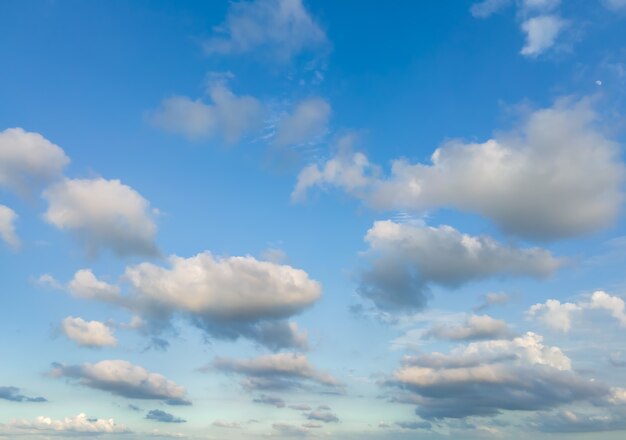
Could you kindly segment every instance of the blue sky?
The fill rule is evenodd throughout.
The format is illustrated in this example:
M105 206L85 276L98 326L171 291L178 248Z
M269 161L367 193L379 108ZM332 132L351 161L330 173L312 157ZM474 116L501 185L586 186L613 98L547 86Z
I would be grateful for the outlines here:
M0 10L0 210L0 438L143 438L236 439L321 437L342 439L539 438L621 439L626 429L626 279L626 228L623 209L626 94L626 3L622 0L508 0L413 2L263 0L228 2L88 1L3 1Z

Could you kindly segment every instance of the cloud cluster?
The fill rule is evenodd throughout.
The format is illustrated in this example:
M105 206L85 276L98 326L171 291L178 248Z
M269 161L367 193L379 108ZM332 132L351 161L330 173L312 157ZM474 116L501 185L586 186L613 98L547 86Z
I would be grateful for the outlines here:
M461 233L448 225L437 228L414 224L404 224L391 221L377 221L367 233L365 239L370 247L369 253L372 257L371 267L361 273L359 291L362 296L371 300L382 310L417 309L424 307L428 298L429 287L433 285L455 288L469 282L493 277L526 276L541 278L550 276L562 263L545 250L538 248L521 249L508 245L503 245L486 236L471 236Z
M626 429L626 412L622 411L613 411L598 413L588 414L567 410L550 413L540 413L530 419L528 425L534 429L544 432L551 433L574 433L591 432L614 431L621 431Z
M47 402L47 399L43 397L32 397L26 396L20 393L20 389L16 387L10 386L0 386L0 399L15 402Z
M256 1L237 2L230 5L226 21L221 25L215 28L216 35L204 43L204 47L207 53L224 55L252 53L261 54L272 61L284 64L288 63L294 58L302 54L313 54L325 50L329 44L324 32L308 13L301 0L254 0Z
M144 368L123 360L105 360L94 364L88 363L80 365L73 365L55 364L50 374L54 377L66 377L72 379L77 379L80 385L109 392L113 394L132 399L142 399L161 400L170 405L184 405L190 403L186 398L186 390L161 374L149 372Z
M15 249L20 246L20 241L16 231L15 223L18 217L15 211L4 205L0 205L0 238L5 242L11 247Z
M255 98L251 96L236 96L222 80L211 83L207 91L211 103L207 104L201 99L193 100L184 96L174 96L164 100L159 107L149 115L150 121L156 126L168 132L181 135L191 140L209 139L219 137L229 144L233 144L260 127L263 119L263 109L261 103Z
M421 212L432 208L450 207L482 215L494 221L503 231L524 238L550 240L581 235L610 225L617 216L623 197L621 187L625 173L624 165L620 162L618 145L603 134L596 125L597 117L588 99L577 101L562 98L552 107L533 111L514 131L502 133L483 143L448 142L433 152L431 164L411 163L404 159L393 160L390 176L385 178L378 176L378 167L370 163L362 153L342 152L321 165L312 165L302 170L293 194L294 200L301 200L309 188L335 186L379 209L393 209Z
M97 321L86 321L81 318L76 318L69 316L62 321L61 328L64 333L67 337L81 346L92 347L103 347L108 346L113 347L117 345L117 340L113 334L112 330L104 323Z
M131 432L128 428L123 425L117 425L113 419L92 419L87 417L85 413L81 413L73 417L67 417L61 420L55 420L49 417L40 416L33 420L15 420L9 423L9 427L22 430L45 431L60 433L100 434L125 433Z
M230 374L236 374L244 377L242 384L247 390L280 390L302 388L309 384L314 384L329 387L339 387L339 382L332 376L315 368L303 354L278 353L249 359L216 358L210 366L202 370L215 369Z
M109 249L119 256L136 255L156 256L158 252L155 242L156 226L152 218L149 202L133 189L117 180L108 180L101 178L93 179L66 179L47 188L43 194L49 205L45 217L46 221L60 229L67 230L83 243L88 253L95 256L101 249Z
M0 187L4 187L16 192L20 195L26 197L31 196L45 186L62 176L63 170L70 161L61 148L37 133L25 131L21 128L11 128L0 132Z
M626 303L622 298L611 295L603 291L596 291L591 294L589 300L575 303L562 303L558 300L554 299L550 299L543 303L539 303L531 306L527 312L528 317L537 319L550 328L564 332L568 332L571 328L573 319L580 317L583 312L597 310L608 312L621 326L626 327Z
M78 298L95 300L112 303L116 303L121 301L120 288L115 285L107 283L97 278L90 269L81 269L76 272L70 282L68 283L67 288L72 295Z
M559 348L544 345L541 336L530 332L511 340L480 341L455 348L448 354L438 353L405 358L404 365L395 372L392 384L405 390L411 397L410 401L418 404L416 413L425 419L460 418L471 416L493 416L503 410L513 410L526 411L545 410L571 403L606 398L610 389L600 382L584 378L572 370L570 360Z

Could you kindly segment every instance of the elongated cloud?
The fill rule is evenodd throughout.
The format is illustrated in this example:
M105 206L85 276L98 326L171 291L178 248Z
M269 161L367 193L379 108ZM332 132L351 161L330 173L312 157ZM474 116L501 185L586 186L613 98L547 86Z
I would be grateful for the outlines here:
M497 339L507 339L513 336L513 332L509 328L505 321L495 319L487 315L473 315L467 318L465 323L458 325L435 325L425 333L424 338L446 339L453 341L467 341Z
M46 221L60 229L69 231L84 245L88 253L93 255L107 248L117 255L157 255L158 251L154 241L157 228L152 218L149 202L133 189L117 180L108 180L101 178L94 179L66 179L48 188L44 193L44 197L48 202L48 209L45 215Z
M561 99L553 107L534 111L511 133L502 133L483 143L448 142L433 153L430 164L410 163L404 159L393 160L390 177L380 177L375 166L361 153L342 152L321 165L311 165L301 172L293 194L294 200L301 200L309 189L315 187L338 187L374 208L384 210L406 210L419 213L429 209L452 207L462 211L477 213L493 220L503 231L522 237L541 240L550 240L581 235L606 227L615 220L623 200L621 188L626 170L619 158L618 145L606 137L596 126L597 116L588 100L575 101Z
M64 169L70 161L61 148L37 133L25 131L21 128L11 128L0 132L0 187L5 187L16 192L22 196L31 196L48 184L61 177Z
M15 402L47 402L47 399L43 397L31 397L24 395L20 393L21 389L16 387L10 386L0 386L0 399Z
M125 433L131 432L125 425L117 425L113 419L96 419L88 418L85 413L81 413L76 416L57 420L47 417L42 416L38 417L34 420L15 420L9 423L9 427L24 430L41 431L54 433L83 434L102 434Z
M306 356L299 354L280 353L248 359L217 358L212 365L202 370L216 369L231 374L236 374L244 376L242 384L246 389L273 390L278 390L296 388L301 388L307 385L314 384L333 387L339 386L339 382L329 374L318 370L310 363Z
M11 247L15 249L20 246L20 241L16 231L15 223L18 217L15 211L6 206L0 204L0 238L5 242Z
M504 340L476 342L455 348L450 354L426 355L406 358L404 366L395 372L392 384L405 390L418 405L416 413L425 419L460 418L471 416L492 416L504 410L532 411L549 409L576 402L589 402L609 396L609 387L599 382L585 378L572 371L570 359L558 348L544 345L541 336L530 332L509 341Z
M109 392L123 397L135 399L162 400L171 405L190 404L186 399L186 392L184 388L160 374L150 372L144 368L123 360L105 360L94 364L88 363L80 365L70 365L56 364L51 372L52 377L65 377L78 380L80 385Z
M380 308L389 310L400 309L418 309L425 306L431 284L455 288L472 281L493 277L528 276L538 278L549 277L562 263L545 250L538 248L521 249L511 246L503 245L488 237L465 235L449 226L442 226L437 228L410 224L401 224L390 221L379 221L368 231L365 239L370 245L371 267L361 273L359 291L362 296L371 300Z
M225 23L216 28L216 35L207 41L204 46L207 54L219 54L223 55L251 53L259 54L279 63L288 63L295 57L303 53L313 54L326 48L328 43L325 33L313 19L305 8L301 0L257 0L231 3Z
M81 346L94 347L117 346L117 340L114 336L112 330L104 323L97 321L86 321L81 318L76 318L69 316L62 321L61 328L67 337Z

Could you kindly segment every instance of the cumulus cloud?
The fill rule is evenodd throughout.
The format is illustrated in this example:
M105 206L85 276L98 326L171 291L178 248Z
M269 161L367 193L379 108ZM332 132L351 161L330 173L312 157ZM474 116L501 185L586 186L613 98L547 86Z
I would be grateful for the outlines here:
M9 423L9 427L22 430L45 431L60 433L100 434L125 433L131 432L128 428L123 425L117 425L113 419L92 419L87 417L85 413L81 413L73 417L67 417L61 420L55 420L49 417L40 416L33 420L15 420Z
M76 272L67 287L71 294L79 298L86 299L90 299L113 303L120 301L121 297L119 287L115 285L107 283L97 278L90 269L81 269Z
M561 405L604 398L609 394L609 388L598 381L586 379L573 371L570 360L558 347L545 346L540 335L529 332L512 340L480 341L457 347L448 354L439 353L405 358L403 367L396 371L392 383L408 392L412 398L408 400L418 404L416 413L425 419L460 418L471 416L492 416L503 410L531 411L552 409Z
M247 390L280 390L298 388L302 388L309 384L314 384L331 387L339 387L339 382L329 374L318 370L311 364L305 355L299 354L280 353L248 359L218 358L209 366L202 370L215 369L230 374L236 374L244 376L242 384Z
M424 336L426 338L445 339L453 341L467 341L497 339L507 339L513 336L513 332L509 328L505 321L495 319L487 315L471 315L462 325L448 325L440 324L434 326L427 331Z
M218 137L222 138L226 143L232 144L237 142L243 137L261 126L263 115L262 104L256 98L249 96L237 96L222 81L211 83L208 89L208 96L211 102L207 104L201 99L194 100L184 96L174 96L164 100L159 107L149 115L150 121L156 126L168 132L181 135L191 140L208 139Z
M221 25L215 28L216 35L204 43L204 48L208 54L218 54L223 55L253 53L262 53L265 57L280 63L288 63L294 58L302 54L315 54L326 49L328 45L328 41L324 32L314 20L304 6L301 0L254 0L256 1L237 2L230 5L226 21Z
M319 98L312 98L298 103L292 113L282 118L278 123L276 136L273 143L280 146L294 145L304 143L324 134L327 130L327 126L331 111L331 107L326 100Z
M35 192L62 176L63 170L70 161L61 148L37 133L25 131L21 128L11 128L0 132L0 187L5 187L23 196L30 196Z
M190 404L186 397L186 390L161 374L150 372L144 368L123 360L105 360L94 364L87 363L80 365L73 365L55 364L51 373L52 377L65 377L78 380L80 385L109 392L126 398L141 399L162 400L171 405Z
M271 396L262 394L262 395L253 399L253 402L256 403L273 406L277 408L284 408L286 404L285 404L284 400L280 398L275 396Z
M305 271L290 266L257 260L251 256L218 258L207 252L188 258L170 257L170 267L164 267L149 263L144 263L127 268L124 276L134 289L133 299L139 312L156 319L181 314L189 318L198 326L214 337L233 340L242 337L252 339L272 349L288 347L306 348L306 334L300 331L295 323L284 321L289 317L302 311L318 300L321 294L320 283L310 279Z
M393 160L390 177L383 178L377 175L377 168L361 153L342 152L321 165L312 165L302 170L292 197L300 201L309 189L315 187L338 187L376 209L421 212L434 208L453 207L462 211L477 213L491 219L505 232L529 239L551 240L585 234L610 225L617 216L623 197L621 186L624 179L624 165L619 159L618 144L607 138L597 126L597 116L588 100L559 99L552 107L531 112L514 131L499 134L483 143L448 142L436 150L431 157L432 164L410 163L404 159Z
M4 241L11 247L15 249L19 248L20 244L20 241L17 235L15 224L18 217L15 211L4 205L0 205L0 238Z
M15 387L11 386L0 386L0 399L6 400L14 402L47 402L47 399L43 397L32 397L26 396L20 393L20 388Z
M60 229L69 231L84 244L88 253L94 255L107 248L117 255L143 255L154 256L159 254L154 240L157 228L152 218L149 202L133 189L117 180L108 180L101 178L93 179L66 179L44 190L44 197L48 202L48 209L45 215L46 221Z
M305 436L309 434L309 432L307 428L287 423L280 422L272 424L273 429L277 431L283 435L292 436Z
M147 419L165 423L184 423L187 421L164 411L157 409L154 410L150 410L147 414L145 418Z
M527 312L528 317L537 319L545 325L553 329L567 332L571 329L573 320L581 316L584 311L598 310L608 312L622 326L626 327L626 304L623 299L609 294L603 291L594 291L588 300L575 303L562 303L558 300L554 299L550 299L543 303L539 303L531 306Z
M67 337L81 346L94 347L100 347L109 346L113 347L117 345L117 340L114 336L112 330L104 323L97 321L86 321L81 318L76 318L69 316L62 321L61 328Z
M548 15L539 16L531 18L523 22L521 26L526 36L526 41L520 53L523 55L533 57L542 54L553 46L558 36L565 26L566 22L558 16Z
M450 226L430 227L414 224L401 224L390 221L377 221L367 233L365 239L370 247L369 253L373 256L371 267L361 273L359 291L362 296L371 300L380 308L389 310L407 308L419 309L425 306L428 298L429 286L434 285L455 288L468 282L492 277L525 276L540 278L550 276L562 263L545 250L538 248L521 249L508 245L503 245L486 236L471 236L461 233Z

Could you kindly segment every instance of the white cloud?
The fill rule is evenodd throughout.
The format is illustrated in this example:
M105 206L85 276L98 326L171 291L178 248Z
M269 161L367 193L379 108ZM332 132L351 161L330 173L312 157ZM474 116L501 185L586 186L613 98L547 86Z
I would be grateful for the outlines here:
M566 22L558 16L550 15L544 15L536 17L530 18L522 23L521 27L526 35L526 42L520 53L523 55L534 57L544 53L554 45L558 36L565 26Z
M377 168L361 153L347 153L343 151L320 166L312 164L301 172L292 198L300 201L311 187L337 186L377 209L423 212L429 209L447 207L480 214L491 219L506 232L526 238L546 240L575 236L591 232L610 225L617 216L623 197L621 186L624 179L624 165L620 162L618 144L608 139L596 126L597 116L588 100L574 101L561 98L553 107L534 111L512 132L502 133L483 143L448 142L436 150L431 157L432 164L410 163L404 158L392 162L391 175L386 178L377 177Z
M560 4L562 0L522 0L521 5L524 10L531 12L545 12L553 10L557 8Z
M64 168L70 161L61 148L37 133L26 131L20 128L11 128L0 132L0 187L4 186L19 193L23 196L29 196L51 182L61 177Z
M581 316L583 312L593 310L603 310L607 312L618 321L620 325L626 327L626 302L621 298L610 295L603 291L594 291L588 301L581 301L577 303L562 303L558 300L554 299L550 299L543 303L539 303L531 306L527 312L527 316L531 318L537 318L546 326L563 332L567 332L571 329L573 320Z
M303 101L297 104L292 114L286 116L279 121L276 136L274 140L275 144L279 146L295 145L307 142L325 133L331 112L331 108L326 100L319 98L313 98Z
M258 260L250 256L241 257L217 258L206 252L189 258L173 256L169 258L171 268L165 268L147 262L126 269L125 278L132 284L140 298L178 310L220 319L239 319L282 318L290 316L311 305L320 297L320 285L309 278L306 272L292 267Z
M80 365L68 365L56 364L51 373L53 377L65 377L77 379L81 385L105 391L128 398L163 400L167 403L173 405L190 404L185 398L187 393L184 388L160 374L149 372L144 368L123 360L104 360L94 364L88 363Z
M96 277L90 269L81 269L74 274L73 278L68 284L68 289L75 297L86 299L92 299L107 302L118 302L120 299L120 288L115 285L109 284L96 278Z
M214 29L217 35L207 41L204 46L208 54L241 54L253 52L269 58L280 63L287 63L297 56L303 53L313 53L324 50L328 45L328 41L324 32L313 19L303 5L301 0L258 0L251 1L231 3L225 23Z
M62 321L61 327L66 336L78 344L78 345L92 347L117 346L117 340L114 336L112 330L104 323L97 321L86 321L81 318L76 318L69 316Z
M15 223L18 217L18 216L13 210L6 206L0 204L0 238L4 241L11 247L15 249L19 248L20 242L16 232Z
M381 309L421 308L425 305L429 286L434 284L452 288L458 287L468 282L492 277L519 276L529 276L539 278L547 277L563 264L546 250L538 248L519 249L510 245L503 245L486 236L472 236L464 234L449 226L432 227L410 224L400 224L390 221L377 221L367 233L365 239L370 247L369 253L374 256L371 267L361 274L361 285L359 289L361 295L372 300Z
M84 244L89 254L96 254L103 249L109 249L118 255L157 255L158 251L154 239L157 228L151 217L149 202L133 189L117 180L108 180L101 178L94 179L66 179L44 190L44 196L49 205L45 217L46 221L60 229L69 231Z
M15 420L9 423L9 427L21 430L48 431L60 433L102 434L121 433L127 433L132 432L125 426L116 424L113 419L96 419L88 418L85 413L81 413L73 417L67 417L61 420L55 420L49 417L40 416L33 420Z
M261 126L263 115L263 109L261 104L256 98L249 96L236 96L222 81L211 83L207 92L212 103L208 104L201 99L193 100L184 96L175 96L164 100L159 108L153 111L149 116L150 121L156 126L168 132L182 135L191 140L206 139L220 137L226 142L231 144L237 142L243 137Z

